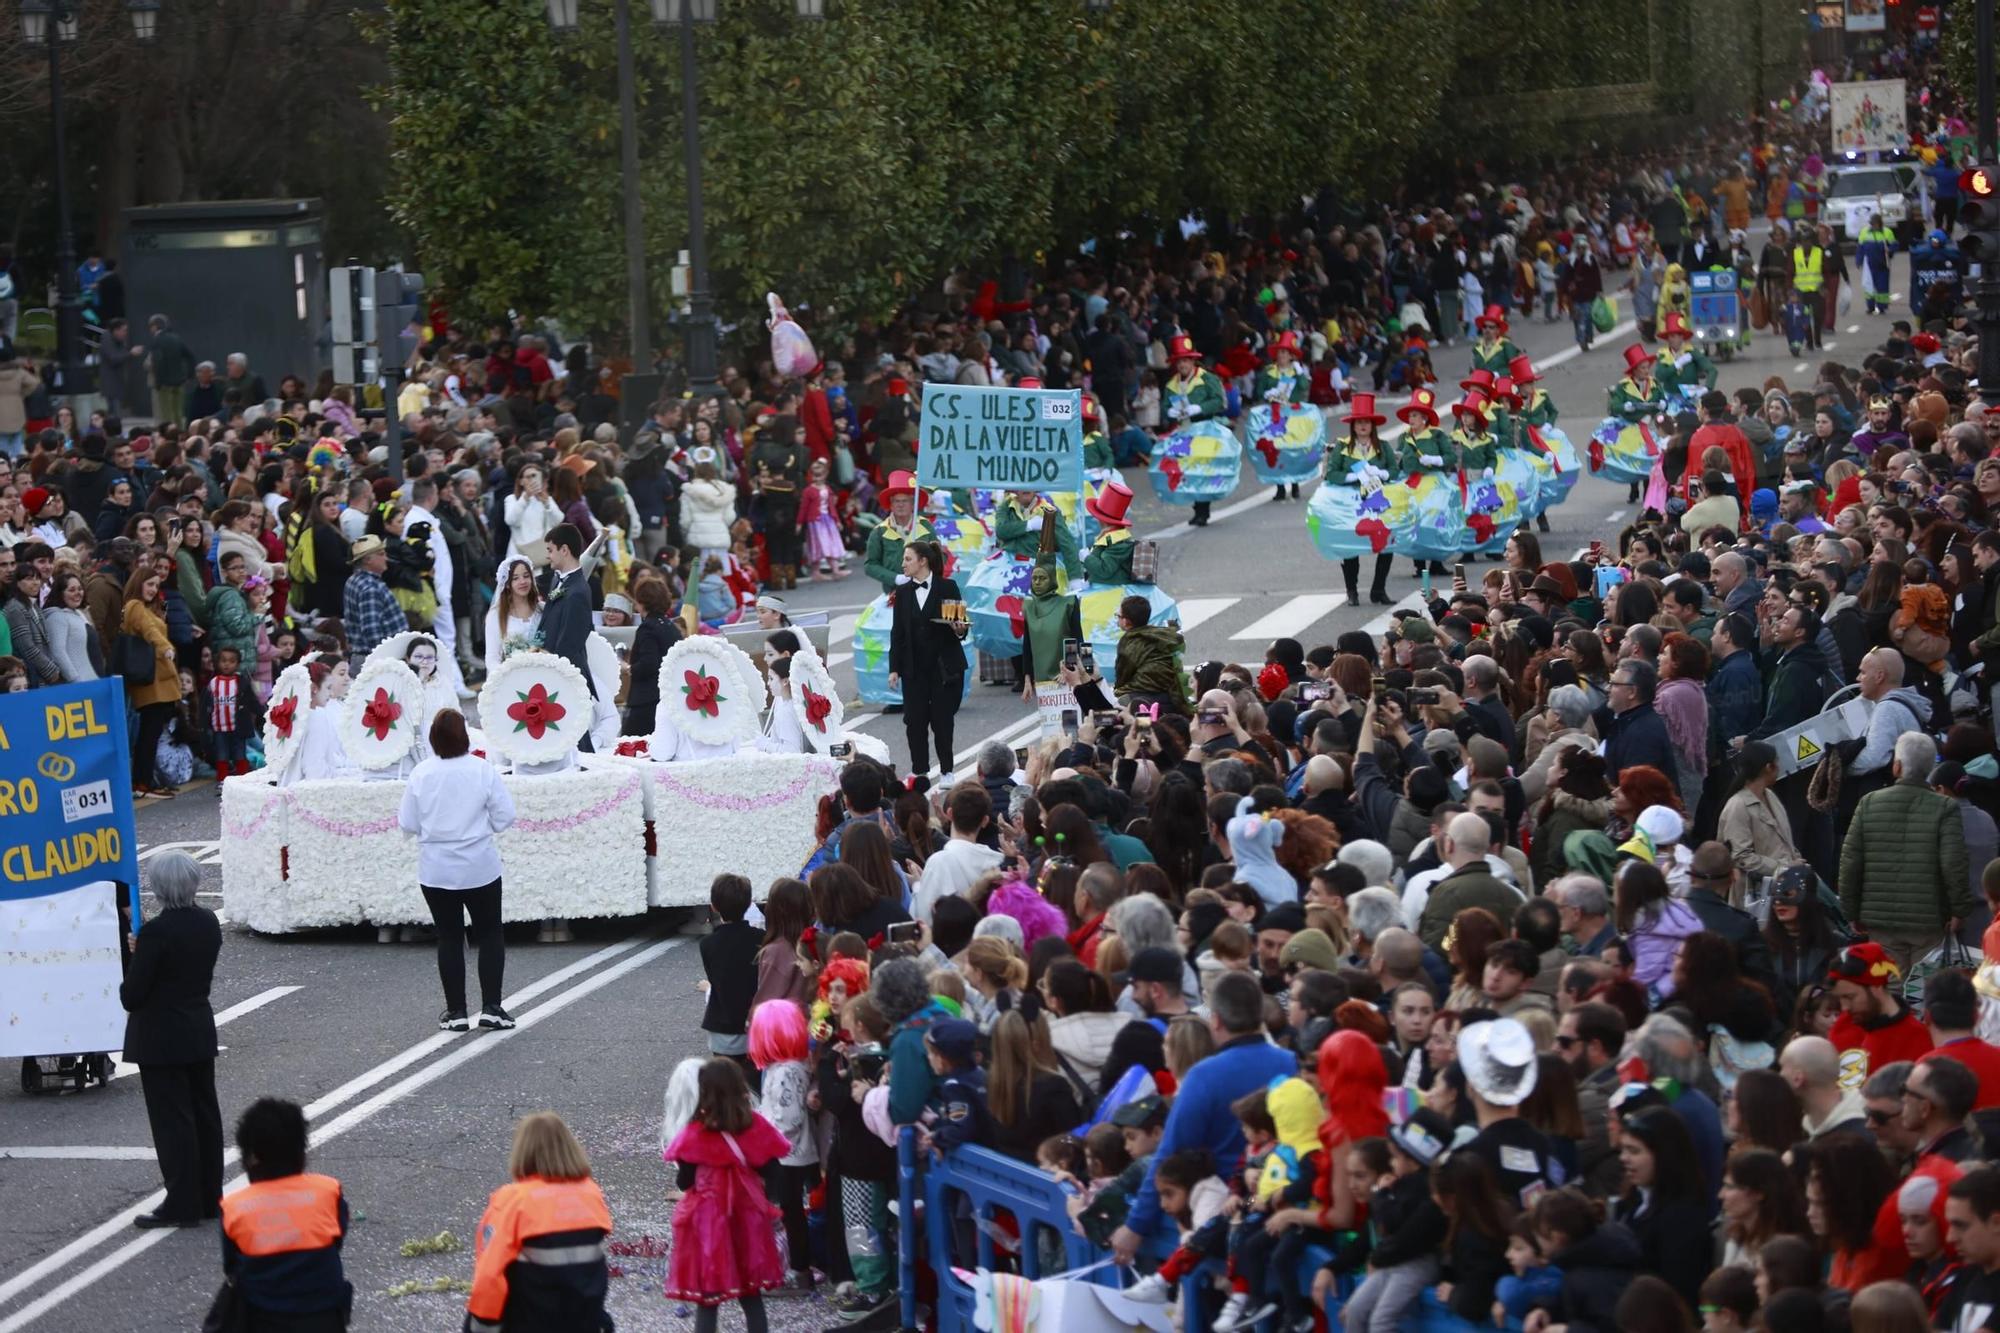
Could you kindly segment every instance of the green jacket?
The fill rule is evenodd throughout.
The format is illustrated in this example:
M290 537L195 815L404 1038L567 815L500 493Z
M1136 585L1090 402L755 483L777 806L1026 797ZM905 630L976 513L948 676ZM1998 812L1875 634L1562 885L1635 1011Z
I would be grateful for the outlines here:
M1660 383L1656 377L1643 393L1632 378L1627 375L1608 391L1608 414L1620 418L1629 423L1636 423L1656 415L1660 410L1663 396Z
M1128 529L1117 529L1103 534L1083 558L1081 564L1084 577L1096 588L1121 586L1132 582L1131 570L1133 546Z
M1172 379L1162 389L1162 420L1169 429L1185 424L1223 416L1226 410L1226 393L1221 380L1208 370L1198 370L1194 382L1184 385ZM1176 412L1176 407L1183 404L1188 408L1184 415Z
M1496 376L1506 375L1513 359L1520 354L1520 349L1503 335L1490 350L1482 342L1476 341L1472 348L1472 369L1485 369Z
M886 520L872 529L867 542L864 559L864 572L879 583L885 593L892 593L902 573L901 560L906 537L933 538L933 534L927 521L919 515L914 517L912 530L908 535L895 531L891 522Z
M1550 395L1540 388L1533 388L1521 417L1526 425L1541 428L1555 425L1558 418L1558 411Z
M1268 396L1279 383L1280 377L1275 365L1266 365L1257 371L1253 393L1253 403L1266 406L1270 400ZM1310 387L1310 377L1302 367L1295 366L1295 373L1289 377L1284 401L1290 404L1304 404L1307 400Z
M1106 470L1114 467L1114 455L1111 443L1106 435L1099 431L1093 431L1084 436L1084 466L1086 470Z
M255 665L255 654L257 621L241 591L226 584L219 584L208 591L206 607L207 621L212 649L235 648L239 650L241 662Z
M1685 364L1676 364L1669 349L1663 348L1658 352L1653 382L1660 387L1663 394L1677 389L1684 389L1696 394L1705 389L1714 389L1720 372L1714 362L1697 347L1691 344L1683 350L1687 359Z
M1041 536L1040 531L1029 526L1028 515L1023 514L1010 497L1003 497L994 505L992 527L996 543L1010 555L1018 559L1034 559L1039 552ZM1075 533L1058 512L1051 507L1045 515L1044 521L1055 525L1057 553L1064 573L1073 579L1080 571Z
M1512 922L1514 910L1524 901L1522 895L1499 880L1482 859L1468 864L1434 884L1419 921L1418 934L1425 945L1442 953L1454 918L1463 909L1478 907L1489 909L1502 924Z
M1489 432L1483 432L1475 436L1462 431L1453 432L1452 440L1457 449L1463 466L1469 475L1475 476L1487 469L1493 468L1497 461L1497 446L1495 436Z
M1119 640L1114 687L1118 695L1142 694L1163 696L1175 702L1175 711L1185 715L1192 712L1187 699L1185 674L1180 666L1185 644L1181 631L1169 626L1147 625L1125 631Z
M1404 461L1408 463L1410 472L1422 470L1443 471L1447 466L1456 467L1451 448L1452 435L1439 426L1421 431L1408 433L1401 440ZM1436 458L1439 462L1428 462L1425 458Z
M1848 920L1873 932L1926 935L1941 932L1948 917L1970 917L1975 907L1969 887L1966 845L1960 808L1954 799L1930 791L1920 780L1902 781L1865 795L1856 808L1840 858L1838 891Z
M1354 467L1363 460L1354 450L1355 440L1350 436L1329 444L1324 465L1324 478L1331 485L1353 485L1352 474ZM1414 457L1406 457L1396 443L1377 440L1374 455L1368 460L1391 480L1403 480L1415 467Z

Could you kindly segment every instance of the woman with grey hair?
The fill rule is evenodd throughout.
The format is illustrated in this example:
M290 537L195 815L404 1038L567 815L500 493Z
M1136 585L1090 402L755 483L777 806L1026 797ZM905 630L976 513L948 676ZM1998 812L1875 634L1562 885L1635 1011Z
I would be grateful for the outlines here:
M137 1065L166 1198L156 1210L133 1219L138 1228L190 1227L219 1216L223 1160L222 1125L214 1079L217 1044L209 993L222 938L217 916L196 902L201 871L187 854L166 851L147 865L147 886L162 908L131 940L131 960L119 994L128 1015L122 1058Z
M923 1039L928 1026L951 1016L933 997L925 968L914 959L899 958L882 964L873 971L868 991L893 1031L889 1044L890 1061L889 1114L895 1125L916 1124L931 1094L936 1080Z
M1173 913L1161 899L1150 893L1140 893L1120 900L1107 912L1103 933L1115 936L1122 942L1129 960L1145 949L1159 947L1183 953L1178 934L1178 923ZM1200 1006L1202 1000L1199 978L1194 968L1183 959L1183 996L1190 1007ZM1141 1018L1148 1017L1134 999L1128 982L1118 996L1116 1007L1118 1011Z
M1527 770L1520 775L1522 792L1529 808L1537 805L1547 793L1557 758L1563 751L1573 749L1594 750L1597 743L1591 718L1592 707L1589 693L1577 685L1562 685L1548 692L1546 709L1528 721L1524 753L1529 761Z

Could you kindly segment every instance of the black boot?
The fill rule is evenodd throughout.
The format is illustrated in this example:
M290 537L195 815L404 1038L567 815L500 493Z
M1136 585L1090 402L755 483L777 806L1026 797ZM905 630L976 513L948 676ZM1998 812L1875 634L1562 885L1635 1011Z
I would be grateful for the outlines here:
M1192 508L1192 514L1188 522L1191 527L1204 527L1208 525L1210 513L1210 501L1195 502Z
M1552 530L1545 510L1537 515L1536 523L1538 528L1541 533L1548 533Z
M1395 599L1388 594L1386 586L1393 562L1391 556L1379 556L1376 562L1370 592L1370 603L1377 605L1394 605Z
M1285 486L1281 483L1276 486L1276 490L1273 501L1282 502L1287 498Z
M1360 600L1358 588L1359 558L1355 557L1342 560L1342 572L1348 605L1358 605Z

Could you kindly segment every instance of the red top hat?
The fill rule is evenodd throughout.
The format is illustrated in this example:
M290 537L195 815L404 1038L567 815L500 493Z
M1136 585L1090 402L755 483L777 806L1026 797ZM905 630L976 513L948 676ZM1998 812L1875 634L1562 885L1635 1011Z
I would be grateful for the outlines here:
M1378 426L1385 423L1386 418L1376 411L1374 394L1367 392L1357 392L1353 394L1349 409L1342 419L1349 422L1358 421L1367 421Z
M899 377L889 379L886 386L887 393L892 397L901 398L908 396L909 387L907 382Z
M1467 379L1460 382L1460 389L1467 392L1478 392L1482 394L1490 392L1495 381L1492 371L1482 368L1471 370Z
M1107 528L1123 528L1131 526L1126 514L1134 498L1132 490L1121 481L1115 479L1106 483L1099 493L1086 499L1085 510Z
M1173 337L1170 342L1168 356L1170 364L1186 360L1190 360L1200 363L1203 359L1201 354L1194 346L1190 337L1182 333Z
M1082 413L1085 420L1098 420L1100 413L1098 403L1094 395L1085 392L1082 396Z
M1419 387L1413 391L1409 402L1397 410L1396 415L1406 426L1411 424L1411 416L1422 416L1429 426L1435 427L1439 424L1440 418L1435 406L1437 395L1429 388Z
M888 507L889 501L898 495L915 495L917 489L913 474L906 470L899 470L891 473L886 484L878 494L884 508Z
M1469 416L1475 419L1480 427L1484 427L1488 422L1490 399L1482 392L1473 389L1461 400L1453 404L1451 409L1455 417Z
M1031 376L1023 376L1017 382L1015 387L1021 389L1043 389L1043 382L1039 377Z
M1538 382L1540 377L1536 374L1530 357L1524 353L1513 357L1509 363L1508 376L1518 385L1525 385Z
M1267 347L1267 356L1274 361L1278 353L1287 352L1296 358L1301 356L1300 348L1296 332L1291 330L1285 330Z
M1671 311L1665 317L1660 329L1661 337L1675 336L1690 337L1694 335L1683 316L1677 311Z
M1482 330L1489 326L1495 327L1503 335L1509 330L1509 323L1502 308L1496 304L1489 304L1475 322L1475 328Z
M1640 343L1635 343L1626 347L1623 352L1628 374L1635 373L1641 366L1651 364L1654 356Z
M1502 376L1496 379L1493 394L1494 398L1505 402L1517 411L1523 404L1522 396L1512 379L1506 376Z

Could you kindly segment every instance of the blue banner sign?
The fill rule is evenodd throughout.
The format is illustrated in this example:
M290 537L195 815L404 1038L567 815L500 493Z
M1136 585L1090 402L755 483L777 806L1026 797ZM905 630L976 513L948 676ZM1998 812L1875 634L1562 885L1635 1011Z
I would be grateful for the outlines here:
M1084 484L1081 394L1076 390L1018 389L932 384L924 386L916 477L920 488L941 490L966 489L1006 491L1080 492Z
M44 896L108 879L137 887L139 876L124 692L119 680L102 680L0 695L0 899L14 900Z

